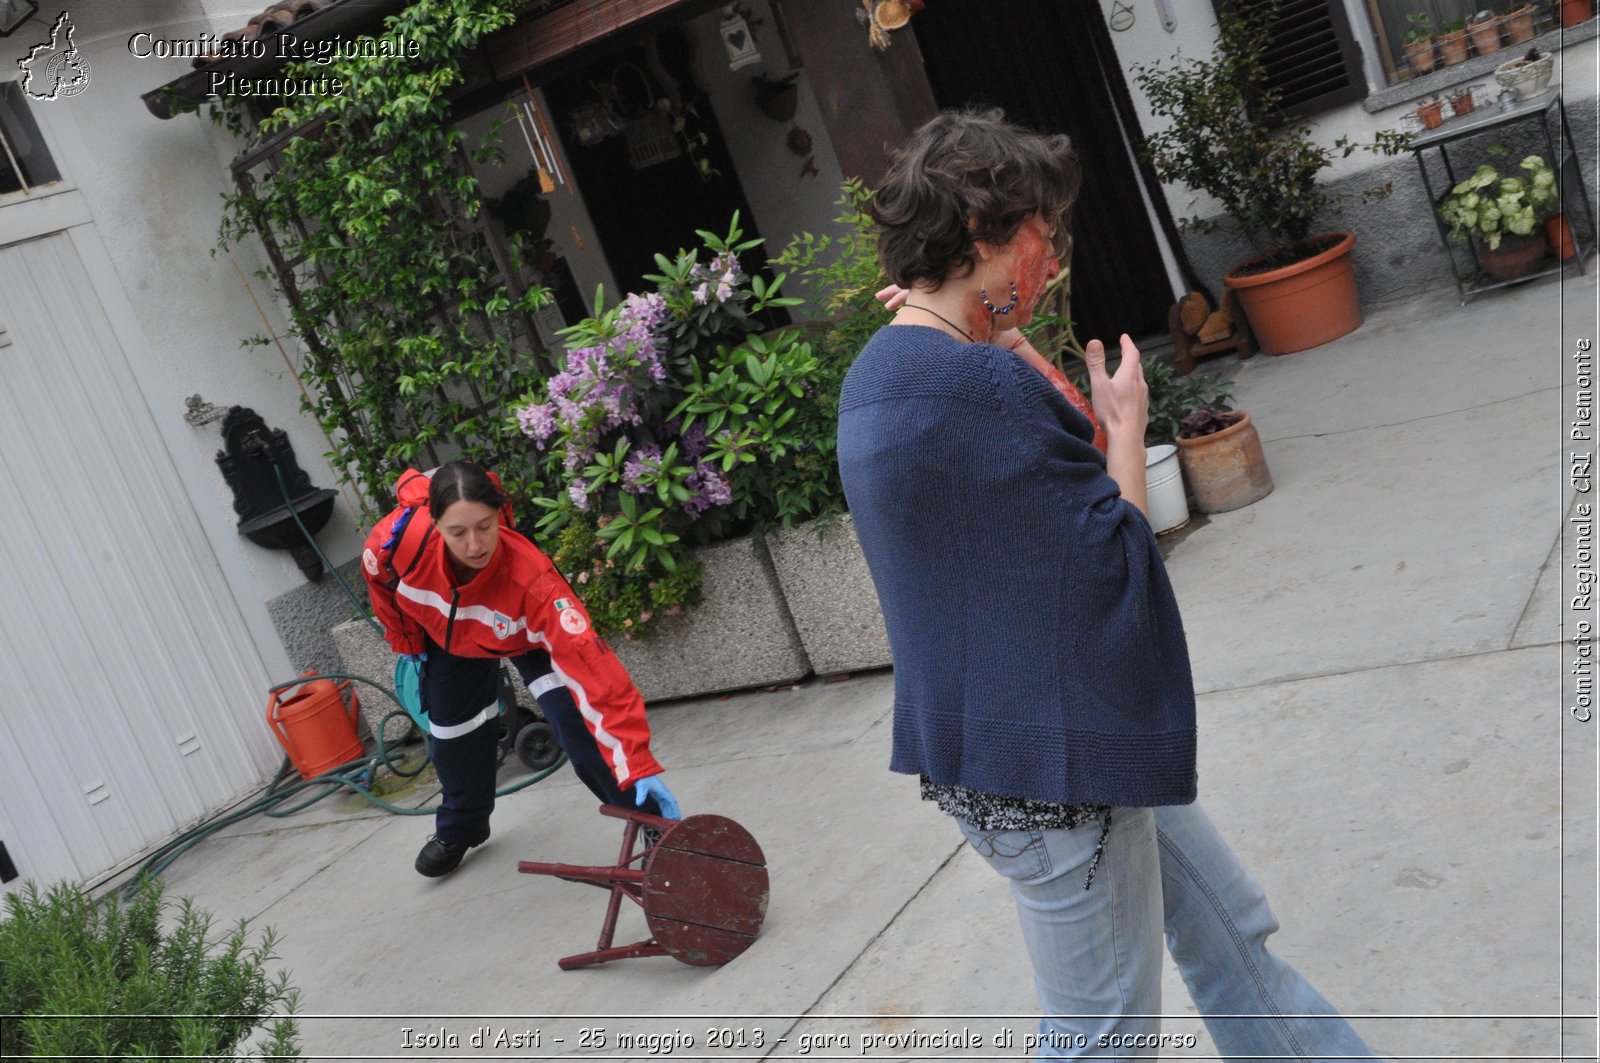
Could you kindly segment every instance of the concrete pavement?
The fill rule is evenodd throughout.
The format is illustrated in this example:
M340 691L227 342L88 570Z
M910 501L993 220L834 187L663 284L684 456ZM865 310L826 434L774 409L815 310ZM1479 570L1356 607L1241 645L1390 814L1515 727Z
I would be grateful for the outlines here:
M1561 450L1570 402L1572 342L1596 334L1595 269L1586 276L1541 280L1458 307L1452 290L1372 310L1358 332L1309 353L1202 366L1235 377L1237 404L1253 411L1277 488L1267 499L1179 534L1169 552L1200 691L1200 792L1213 818L1266 888L1283 927L1273 943L1347 1014L1377 1052L1388 1057L1595 1058L1595 731L1565 713L1561 526L1574 499ZM278 929L282 962L302 992L302 1039L308 1058L657 1057L671 1034L677 1058L796 1057L809 1037L809 1058L1017 1058L1038 1014L1008 892L938 811L918 801L915 781L886 771L893 677L875 672L839 682L662 705L652 711L656 749L687 812L716 811L741 821L764 846L773 878L769 916L757 944L724 969L698 970L661 957L561 973L556 958L592 947L605 900L594 888L514 873L517 859L610 863L618 834L568 772L502 800L491 840L445 881L421 880L410 864L430 825L329 800L294 818L248 821L199 846L164 875L170 896L189 896L224 922L245 916ZM964 1028L985 1038L1013 1029L1015 1048L862 1050L862 1035L960 1035ZM1175 970L1167 971L1164 1030L1196 1040L1167 1058L1216 1057ZM472 1048L478 1029L525 1039L521 1049ZM643 920L627 912L617 940L643 937ZM707 1047L710 1032L725 1029L729 1051ZM1591 1016L1561 1033L1561 1012ZM460 1048L420 1049L430 1034Z

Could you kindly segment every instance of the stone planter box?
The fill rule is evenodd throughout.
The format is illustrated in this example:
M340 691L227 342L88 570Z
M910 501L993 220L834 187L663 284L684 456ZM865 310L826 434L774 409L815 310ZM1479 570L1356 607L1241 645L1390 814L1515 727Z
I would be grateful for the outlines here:
M661 618L647 639L615 638L610 643L648 702L798 681L813 671L785 603L765 547L750 536L698 549L694 555L703 564L702 602L678 615Z
M825 518L769 534L768 544L782 592L816 674L825 675L891 666L892 662L881 608L849 514L836 518Z

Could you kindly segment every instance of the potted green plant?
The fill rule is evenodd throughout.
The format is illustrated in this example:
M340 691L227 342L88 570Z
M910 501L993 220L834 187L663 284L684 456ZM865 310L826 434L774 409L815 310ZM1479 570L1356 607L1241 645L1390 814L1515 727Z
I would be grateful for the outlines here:
M1354 330L1362 320L1351 260L1356 238L1350 232L1313 233L1313 222L1339 208L1339 199L1318 186L1318 174L1333 162L1330 150L1309 140L1309 127L1291 121L1279 127L1281 92L1270 81L1265 59L1277 10L1275 6L1242 12L1225 6L1218 11L1219 40L1213 56L1135 66L1135 78L1156 117L1168 126L1148 138L1144 155L1162 181L1179 183L1208 194L1221 205L1235 231L1254 246L1257 254L1225 274L1224 281L1236 294L1261 350L1274 355L1315 347ZM1347 155L1359 149L1392 154L1404 149L1410 139L1399 132L1380 132L1372 144L1357 144L1342 136L1334 144ZM1217 226L1214 220L1191 218L1183 224L1201 233Z
M1426 12L1415 12L1406 14L1407 28L1403 42L1403 55L1415 73L1420 76L1431 72L1435 66L1433 43L1434 28L1430 15Z
M1474 52L1479 55L1485 55L1498 51L1500 47L1500 31L1502 23L1501 17L1491 10L1483 9L1470 16L1466 23Z
M1248 411L1233 410L1225 403L1213 403L1192 409L1182 418L1176 441L1181 466L1198 510L1207 514L1231 511L1253 503L1271 493L1274 487L1258 434Z
M1464 18L1458 17L1444 24L1437 39L1440 62L1444 65L1454 65L1465 61L1468 56L1467 37Z
M1534 232L1540 220L1553 214L1559 199L1553 173L1540 155L1530 155L1518 165L1524 174L1502 175L1492 163L1482 163L1473 174L1453 187L1438 206L1440 216L1450 227L1450 237L1473 243L1480 268L1495 281L1511 280L1532 272L1546 253L1543 236Z
M1514 45L1530 40L1535 34L1536 30L1534 9L1532 3L1525 3L1509 11L1503 18L1507 44Z

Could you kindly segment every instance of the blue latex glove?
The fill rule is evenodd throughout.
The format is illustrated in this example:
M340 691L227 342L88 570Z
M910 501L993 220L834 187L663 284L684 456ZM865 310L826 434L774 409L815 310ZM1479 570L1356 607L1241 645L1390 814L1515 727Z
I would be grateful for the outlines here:
M636 795L636 805L642 806L648 798L654 797L661 811L662 818L677 820L682 818L680 810L675 798L657 774L636 781L633 788Z
M420 671L421 664L427 660L427 654L425 652L418 654L406 654L400 655L402 658Z

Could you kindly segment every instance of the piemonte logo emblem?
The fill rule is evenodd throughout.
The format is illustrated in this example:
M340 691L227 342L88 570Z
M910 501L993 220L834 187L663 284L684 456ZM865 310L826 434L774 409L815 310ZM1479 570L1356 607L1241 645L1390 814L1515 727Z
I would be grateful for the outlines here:
M74 28L67 12L63 11L53 25L48 39L30 49L26 57L17 62L22 72L21 87L29 98L40 101L52 101L76 95L88 87L90 76L89 64L73 43Z

